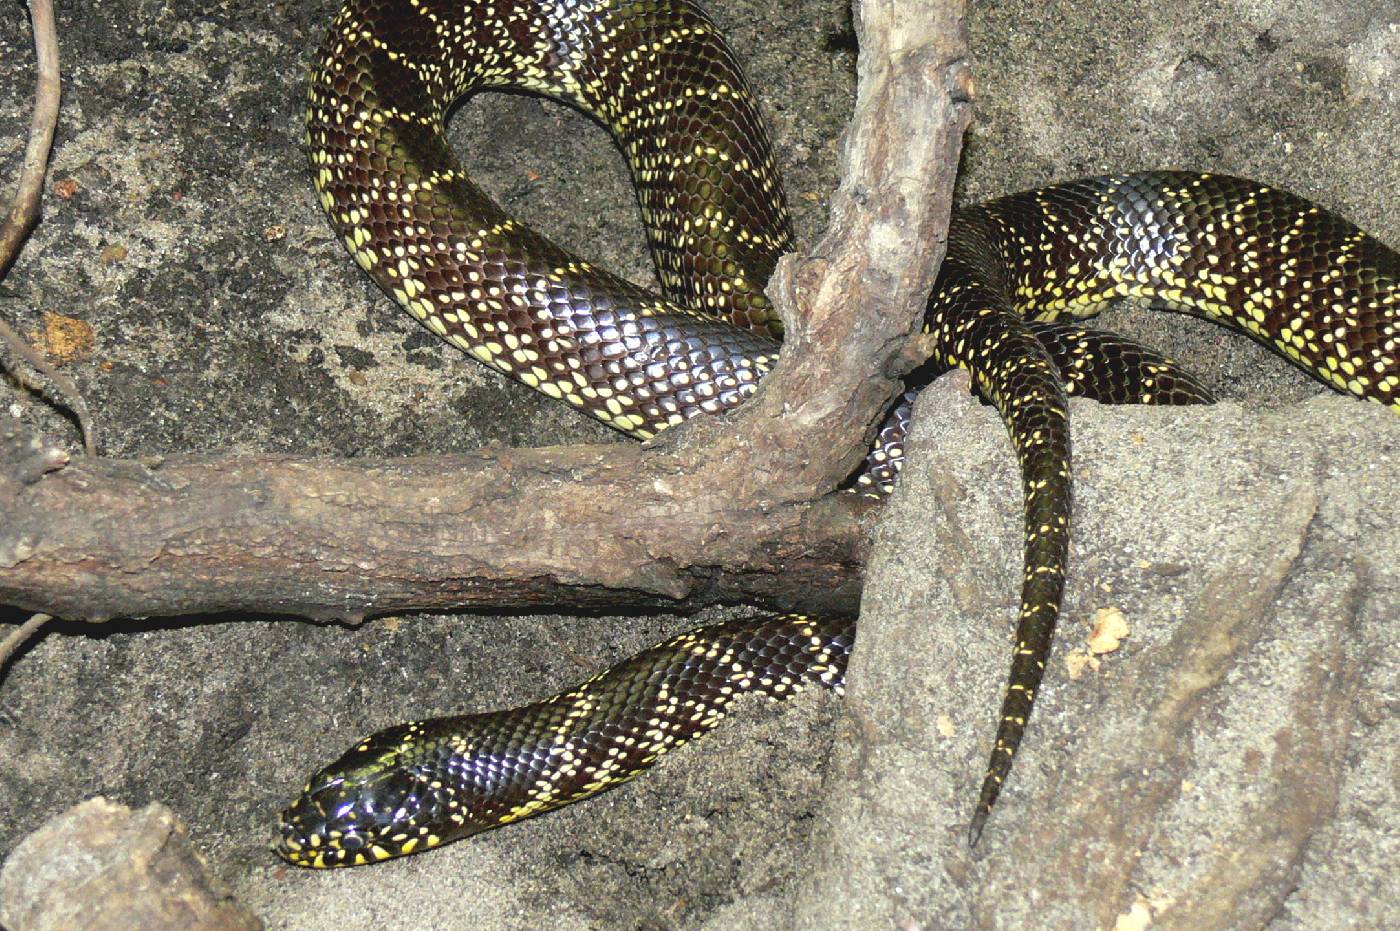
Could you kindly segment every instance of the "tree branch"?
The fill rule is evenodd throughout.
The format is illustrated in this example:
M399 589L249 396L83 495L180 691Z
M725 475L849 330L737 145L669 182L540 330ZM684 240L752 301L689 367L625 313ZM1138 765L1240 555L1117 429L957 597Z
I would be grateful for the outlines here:
M906 351L941 259L961 136L970 117L971 86L960 0L867 0L860 9L859 91L828 231L812 251L783 259L768 289L788 329L781 360L752 400L728 418L701 418L645 446L579 446L386 461L180 456L156 464L92 459L26 482L0 461L0 600L70 618L181 614L238 609L352 617L417 608L571 605L696 607L709 602L742 600L801 608L854 610L866 551L865 502L833 490L854 470L911 360Z
M209 613L239 609L339 618L423 608L577 605L651 607L741 601L853 610L867 546L858 519L866 504L846 493L774 508L727 496L724 488L696 483L676 468L671 455L625 444L379 460L180 457L155 465L109 460L80 460L32 485L0 485L5 500L0 537L0 600L72 618Z
M37 67L35 106L20 178L12 205L0 230L0 279L4 276L24 240L37 220L48 159L56 126L60 95L60 83L58 49L51 0L32 0L29 4L36 51Z

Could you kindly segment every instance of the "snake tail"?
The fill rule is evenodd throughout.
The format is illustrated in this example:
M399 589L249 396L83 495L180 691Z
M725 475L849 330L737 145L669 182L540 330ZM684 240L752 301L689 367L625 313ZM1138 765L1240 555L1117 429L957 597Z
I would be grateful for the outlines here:
M1012 764L1046 666L1063 589L1070 511L1070 442L1064 382L1112 400L1207 400L1173 372L1148 364L1141 398L1129 390L1103 392L1097 382L1127 384L1126 373L1105 368L1115 360L1086 351L1064 372L1058 371L1049 347L1064 334L1048 330L1061 317L1091 317L1117 298L1134 297L1214 320L1257 339L1338 390L1400 410L1400 255L1352 224L1291 193L1249 180L1201 173L1151 172L1090 178L998 199L957 213L951 223L947 255L930 301L924 330L936 336L935 363L969 369L977 391L1001 413L1021 466L1025 508L1025 573L1011 672L989 766L968 835L975 844ZM1078 337L1080 345L1093 349L1092 337Z
M711 730L726 716L732 701L749 694L784 700L814 684L842 691L855 622L783 615L744 619L693 630L645 651L574 688L543 701L511 711L428 719L390 728L368 737L310 779L301 796L283 813L275 850L291 863L321 868L366 864L425 850L592 796L634 778L664 754Z

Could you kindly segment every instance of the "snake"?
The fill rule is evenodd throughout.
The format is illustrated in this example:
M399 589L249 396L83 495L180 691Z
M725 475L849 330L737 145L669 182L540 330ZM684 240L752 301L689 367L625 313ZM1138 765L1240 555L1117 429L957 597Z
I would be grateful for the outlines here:
M755 97L714 22L691 0L345 0L313 62L306 118L306 147L316 190L336 235L383 290L427 328L491 368L643 441L698 414L719 414L744 402L778 358L783 326L763 289L779 257L795 248L788 207ZM975 844L1009 773L1044 674L1064 587L1071 502L1069 395L1113 403L1209 403L1210 391L1175 362L1129 339L1086 326L1084 320L1122 297L1203 316L1260 341L1339 391L1400 409L1400 255L1346 220L1303 198L1255 181L1208 173L1150 172L1095 176L954 211L944 260L923 320L930 360L909 376L849 490L884 497L898 479L913 398L936 376L958 367L1004 422L1020 467L1024 500L1024 574L1013 658L989 762L968 831ZM414 721L366 737L312 776L282 816L273 847L287 862L312 868L358 865L412 854L578 801L627 781L667 752L713 729L742 695L785 698L814 685L842 691L856 619L764 614L685 632L557 695L521 708ZM606 126L629 165L660 289L650 291L594 266L514 218L475 184L444 136L449 113L467 95L490 88L524 91L563 101Z

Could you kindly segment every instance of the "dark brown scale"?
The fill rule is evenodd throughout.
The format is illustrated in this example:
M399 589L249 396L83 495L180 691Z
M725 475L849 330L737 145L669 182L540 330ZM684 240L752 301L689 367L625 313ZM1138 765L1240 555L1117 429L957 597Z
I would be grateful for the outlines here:
M1045 669L1062 596L1069 537L1070 496L1070 439L1067 406L1058 371L1023 319L1009 311L992 309L978 302L933 322L928 329L939 337L933 358L942 364L969 369L978 392L998 410L1007 426L1020 465L1024 498L1025 568L1012 665L990 763L970 827L969 842L975 844L1011 767Z
M680 306L706 310L764 335L777 335L781 327L762 289L780 256L792 248L790 220L767 137L747 82L728 48L718 42L704 42L710 54L696 55L697 33L718 37L713 24L697 7L679 5L619 38L608 57L585 56L579 72L584 108L598 114L616 130L617 144L626 153L663 295ZM707 209L734 223L735 235L696 230L689 221L705 217ZM737 231L763 232L761 238L739 238ZM660 99L676 104L658 112L653 105ZM674 158L687 156L692 161L676 165Z
M993 279L1003 271L988 269L988 255L1001 258L1011 299L1020 312L1041 319L1092 315L1116 297L1139 298L1225 323L1280 352L1333 387L1396 408L1400 400L1400 255L1347 221L1293 194L1244 179L1204 174L1159 172L1094 178L1002 198L963 213L950 234L950 244L976 241L976 250L959 248L959 259L976 265L980 274Z
M1185 405L1214 403L1215 397L1196 377L1182 370L1176 361L1123 336L1074 324L1031 322L1030 330L1046 349L1062 376L1067 394L1109 404Z
M312 70L307 145L323 205L354 255L387 292L434 331L489 364L636 437L743 402L775 359L777 323L762 290L777 258L792 245L785 203L756 104L733 57L703 13L687 0L347 0ZM977 392L1001 413L1020 463L1025 499L1025 572L1013 663L992 757L971 827L974 841L1008 773L1047 661L1064 583L1070 512L1070 441L1066 392L1121 403L1190 403L1209 400L1209 392L1173 364L1129 340L1053 320L1090 315L1120 297L1137 297L1223 321L1274 347L1337 388L1400 409L1400 256L1349 224L1298 198L1242 179L1181 173L1149 173L1088 179L1000 199L957 214L925 322L937 350L890 412L856 487L884 494L899 471L910 402L926 382L948 366L967 368ZM371 739L317 777L287 814L278 851L296 863L330 866L393 857L574 800L628 779L663 751L709 727L667 723L667 735L600 774L594 746L624 722L672 720L671 663L683 664L675 645L719 635L703 630L648 652L571 692L525 709L406 726ZM580 106L610 127L631 168L664 297L592 267L515 221L473 184L443 139L444 116L464 93L495 86L531 90ZM835 656L850 647L851 621L765 620L721 626L749 669L768 663L773 626L813 625L782 667L793 680L838 682ZM733 665L685 654L685 675L726 679ZM557 758L562 708L585 708L565 729L577 743L572 762ZM694 701L722 706L708 684ZM746 687L781 697L758 676Z

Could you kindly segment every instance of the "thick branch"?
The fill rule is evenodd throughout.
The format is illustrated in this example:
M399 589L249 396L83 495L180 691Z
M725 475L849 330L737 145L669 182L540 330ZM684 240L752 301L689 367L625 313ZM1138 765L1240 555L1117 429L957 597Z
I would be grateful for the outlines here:
M856 465L908 359L900 353L916 326L941 255L960 140L970 113L961 2L870 0L862 6L859 92L829 231L809 254L785 259L769 288L789 333L782 360L755 398L729 418L694 423L650 446L587 446L387 461L184 457L153 466L110 460L84 461L39 478L0 477L0 600L70 618L250 610L349 616L414 608L540 605L696 605L712 601L746 600L817 609L854 609L866 550L860 518L869 506L833 489Z
M857 102L845 140L841 183L832 200L831 220L825 235L809 252L784 257L767 288L787 327L781 362L765 380L760 394L741 408L728 424L700 423L682 435L705 446L696 467L749 494L777 501L810 499L848 476L868 449L875 421L899 387L897 378L912 365L900 352L918 327L943 253L962 135L971 116L972 78L966 60L965 5L957 0L865 0L857 18L860 48Z
M858 497L844 494L772 509L731 500L723 488L699 488L663 466L668 457L627 445L502 451L469 456L343 461L261 457L237 460L183 457L152 468L131 462L81 461L7 497L17 505L0 532L0 600L70 617L195 613L253 609L313 616L350 616L418 608L574 605L650 607L740 600L850 611L856 604L866 551Z

